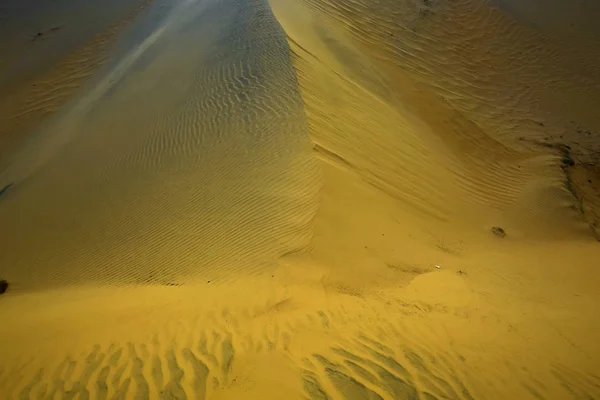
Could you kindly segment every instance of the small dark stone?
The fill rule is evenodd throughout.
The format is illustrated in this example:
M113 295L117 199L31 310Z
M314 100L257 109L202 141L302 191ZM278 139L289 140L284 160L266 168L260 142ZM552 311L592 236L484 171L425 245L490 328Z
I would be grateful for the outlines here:
M538 125L542 127L544 126L544 123L540 122L538 122Z
M212 281L208 280L207 283L210 283Z
M0 196L1 196L7 192L13 185L13 183L11 183L5 186L0 189Z
M591 179L588 179L588 183L592 184L590 183L592 183Z
M7 290L9 285L7 281L5 280L0 280L0 294L4 294Z
M575 163L573 159L571 158L569 154L567 154L563 156L562 161L563 166L572 167L576 164Z
M503 238L506 237L506 233L504 229L500 227L492 227L491 229L492 233L498 236Z

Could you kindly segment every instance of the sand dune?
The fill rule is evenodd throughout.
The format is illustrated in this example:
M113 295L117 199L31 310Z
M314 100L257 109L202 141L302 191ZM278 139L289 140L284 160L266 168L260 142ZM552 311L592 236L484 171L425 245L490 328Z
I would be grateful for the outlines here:
M217 277L220 270L243 269L247 272L275 262L279 255L302 249L308 243L311 220L317 205L318 177L292 69L285 39L275 20L256 26L257 14L269 16L268 6L238 5L235 13L225 14L226 5L187 4L175 8L153 35L147 37L99 80L96 87L54 121L2 176L5 182L14 184L3 199L2 216L9 226L19 227L7 239L6 245L16 251L2 253L2 264L7 265L6 278L29 287L88 282L92 280L116 283L152 282L177 283L181 279L200 274L203 280ZM189 51L199 36L203 42L196 53ZM126 113L119 112L131 103L137 105ZM278 68L268 68L267 61L277 62ZM42 218L45 222L42 229L34 228ZM172 62L186 56L186 63ZM38 206L42 196L45 206Z
M27 140L6 148L7 160L0 171L0 277L11 284L0 298L0 392L6 398L117 398L528 399L600 398L598 324L597 317L600 201L598 159L600 51L594 41L596 25L587 20L590 4L581 2L566 11L568 25L551 13L533 14L534 8L502 1L387 1L194 0L150 3L126 28L99 34L103 38L120 32L113 48L104 40L90 42L88 65L71 64L87 85L77 92L68 91L60 78L49 84L69 100L47 120L5 125ZM2 121L18 121L19 108L2 107ZM102 69L96 68L98 54L109 54ZM22 90L23 101L38 101Z
M323 104L333 104L337 113L348 111L338 119L355 130L387 137L387 146L399 146L412 157L426 157L432 168L412 168L400 175L390 173L397 162L396 172L408 162L420 165L418 160L402 160L402 151L389 151L394 161L383 160L375 169L389 168L386 179L401 179L412 173L422 173L414 179L421 183L426 173L434 174L426 180L437 184L429 190L426 184L412 185L393 182L394 189L419 198L419 203L437 198L448 206L450 191L461 204L472 202L484 205L487 214L489 205L499 207L513 203L530 185L526 176L554 175L556 180L563 180L558 161L547 156L561 157L560 151L548 151L548 146L569 145L572 152L593 161L598 149L589 133L598 129L598 114L583 104L598 104L596 82L560 68L562 59L558 46L546 45L537 33L520 27L505 15L483 3L461 2L450 7L441 3L422 10L417 3L405 2L398 4L396 14L388 13L385 3L353 3L343 8L319 2L303 7L286 3L282 6L289 14L289 23L282 22L288 33L300 49L298 58L300 85L314 85L306 90L309 96L319 97L318 81L340 82L326 94L331 98L307 102L309 119L314 119L312 135L334 135L329 125L337 126L340 135L348 131L348 126L340 127ZM348 151L363 151L372 155L364 146L373 136L364 134L345 137L342 146L352 146ZM376 126L372 120L393 122L396 131ZM558 194L562 189L562 181L550 186L548 181L545 189ZM343 92L337 88L345 86L344 77L348 77L357 85ZM367 77L345 72L349 68L355 71L377 71ZM572 97L579 99L560 106L551 102ZM365 91L385 104L365 100ZM394 20L401 14L409 23L401 24ZM586 131L574 129L573 124L588 127ZM440 179L448 184L446 190L440 190ZM312 34L304 33L306 25L313 26ZM316 78L330 74L340 79ZM371 145L380 146L383 139L378 138ZM466 213L473 215L470 203ZM301 49L310 49L310 57ZM460 186L464 190L447 190ZM379 82L369 81L375 75ZM436 168L436 162L446 168ZM545 235L550 229L540 229ZM439 211L440 205L431 205Z
M93 4L87 6L66 1L53 2L51 7L30 1L16 2L5 2L0 8L0 17L4 22L1 28L0 51L3 55L0 65L0 117L2 124L0 131L0 168L4 169L11 161L13 154L23 143L23 132L30 130L57 110L96 72L106 59L118 36L145 4L140 1L128 1L115 4L105 4L103 8Z

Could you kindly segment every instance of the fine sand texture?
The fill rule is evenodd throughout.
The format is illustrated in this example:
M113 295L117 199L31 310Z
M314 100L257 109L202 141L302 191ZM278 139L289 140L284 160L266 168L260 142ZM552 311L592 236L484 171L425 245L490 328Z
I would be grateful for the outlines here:
M143 0L88 2L65 0L46 2L36 0L10 1L0 4L0 110L0 168L4 169L11 161L13 154L26 139L24 133L34 128L67 102L103 64L119 36L127 25L145 4Z
M2 38L0 45L5 54L0 61L1 84L18 83L20 78L31 77L42 73L70 53L77 51L78 47L86 43L97 34L109 31L116 23L130 20L134 12L146 3L134 0L107 0L103 2L82 2L70 0L56 0L51 3L35 0L22 0L20 1L4 1L0 6L0 13Z
M0 297L0 398L5 399L558 399L600 399L600 322L596 316L600 297L600 39L592 1L542 3L538 0L523 4L506 0L196 0L180 1L158 0L116 12L81 46L65 46L60 61L13 56L28 66L19 74L2 66L0 80L21 102L0 99L1 137L19 138L0 142L0 278L9 284ZM37 81L47 83L35 98L26 86ZM29 101L49 106L32 113Z

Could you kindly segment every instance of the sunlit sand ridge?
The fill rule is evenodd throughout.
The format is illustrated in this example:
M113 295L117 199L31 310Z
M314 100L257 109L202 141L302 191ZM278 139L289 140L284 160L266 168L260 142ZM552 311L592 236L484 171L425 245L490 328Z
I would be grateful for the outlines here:
M303 0L153 3L122 36L113 57L88 86L50 120L34 129L0 175L2 235L0 275L12 285L0 299L0 392L11 398L99 398L556 399L600 397L596 309L598 302L598 206L599 56L591 33L577 25L571 30L531 22L526 10L477 0L344 2Z

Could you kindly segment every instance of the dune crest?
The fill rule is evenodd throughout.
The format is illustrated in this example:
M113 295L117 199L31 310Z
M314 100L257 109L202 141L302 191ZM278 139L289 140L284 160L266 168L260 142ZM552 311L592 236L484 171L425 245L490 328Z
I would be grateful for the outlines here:
M151 36L130 44L133 50L96 80L98 84L62 112L23 150L18 159L2 176L4 182L13 184L2 200L1 217L14 229L4 244L13 251L1 253L6 279L27 288L95 282L122 284L151 282L176 283L183 279L207 279L228 275L227 270L254 271L274 263L280 255L303 249L310 240L311 221L317 206L318 174L306 130L306 124L291 64L286 64L288 46L274 18L267 24L270 11L264 3L232 4L234 12L225 14L226 4L190 3L176 6ZM197 37L202 37L202 46L191 52ZM277 69L269 68L269 60L279 63ZM120 111L135 104L127 113Z

